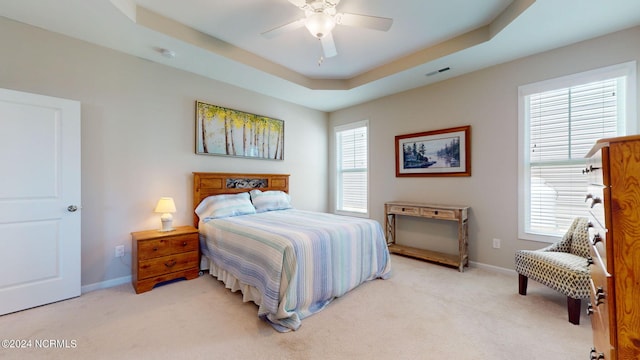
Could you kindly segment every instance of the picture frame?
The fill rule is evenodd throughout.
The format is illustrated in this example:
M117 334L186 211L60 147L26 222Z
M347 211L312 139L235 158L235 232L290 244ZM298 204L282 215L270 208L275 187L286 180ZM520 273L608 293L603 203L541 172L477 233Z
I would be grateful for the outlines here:
M260 115L253 114L206 103L196 100L195 118L196 122L196 154L277 160L284 160L284 121Z
M471 176L470 138L471 125L395 136L396 170L396 177L406 177Z

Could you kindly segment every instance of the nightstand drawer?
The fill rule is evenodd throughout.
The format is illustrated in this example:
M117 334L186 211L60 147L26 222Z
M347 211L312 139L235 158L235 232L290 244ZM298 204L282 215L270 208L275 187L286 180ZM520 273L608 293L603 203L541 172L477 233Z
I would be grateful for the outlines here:
M139 262L138 271L138 278L143 279L191 268L197 268L199 265L199 256L197 251L194 251L186 253L178 254L141 261Z
M166 238L141 241L138 244L138 254L140 260L144 260L174 254L194 251L198 251L199 243L197 234L186 234Z
M198 230L192 226L178 226L172 231L164 232L156 230L151 230L132 232L132 284L137 294L148 291L156 285L167 281L180 278L193 279L199 275L200 255Z

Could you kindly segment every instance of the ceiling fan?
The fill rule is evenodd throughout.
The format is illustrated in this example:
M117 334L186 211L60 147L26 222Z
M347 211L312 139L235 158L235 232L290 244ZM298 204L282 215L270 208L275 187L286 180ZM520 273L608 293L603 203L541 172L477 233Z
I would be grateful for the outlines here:
M363 15L348 13L340 13L336 12L336 7L340 2L340 0L287 0L305 12L305 17L287 24L280 26L262 33L265 38L273 38L285 32L305 26L313 36L320 40L323 48L324 57L329 58L337 55L337 51L335 45L331 32L336 25L344 25L356 27L360 27L382 31L388 31L393 22L393 19L380 17Z

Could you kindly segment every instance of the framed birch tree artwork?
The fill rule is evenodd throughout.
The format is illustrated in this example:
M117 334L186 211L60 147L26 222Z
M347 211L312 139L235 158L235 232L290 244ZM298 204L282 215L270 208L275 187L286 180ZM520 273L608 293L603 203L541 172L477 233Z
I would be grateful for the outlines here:
M284 160L284 121L205 103L196 100L196 154L202 154L280 160Z

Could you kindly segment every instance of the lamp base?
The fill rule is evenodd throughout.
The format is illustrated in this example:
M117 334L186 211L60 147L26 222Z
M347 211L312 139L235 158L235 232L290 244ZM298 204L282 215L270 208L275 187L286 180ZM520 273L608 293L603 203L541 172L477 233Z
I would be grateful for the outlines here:
M170 213L166 213L161 216L161 220L162 226L160 230L159 231L163 232L167 232L175 230L172 226L172 221L173 219L171 214Z

